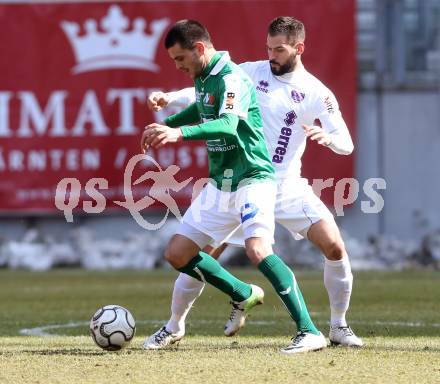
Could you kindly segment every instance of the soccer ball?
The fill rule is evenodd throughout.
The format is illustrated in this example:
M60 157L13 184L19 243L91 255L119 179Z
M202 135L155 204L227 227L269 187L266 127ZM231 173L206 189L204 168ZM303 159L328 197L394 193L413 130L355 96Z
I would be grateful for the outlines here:
M97 310L90 322L90 333L94 341L97 345L105 350L112 351L117 351L127 346L135 335L136 328L134 319L130 312L126 308L116 305L107 305Z

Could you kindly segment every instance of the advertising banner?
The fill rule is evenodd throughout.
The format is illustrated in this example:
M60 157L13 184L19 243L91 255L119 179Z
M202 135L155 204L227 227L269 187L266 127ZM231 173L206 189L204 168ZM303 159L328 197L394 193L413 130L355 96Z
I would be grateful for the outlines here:
M335 93L354 140L356 115L356 81L354 0L290 0L285 1L159 1L18 3L0 4L0 205L0 212L42 213L56 211L55 194L58 183L65 178L77 179L81 190L77 204L81 209L83 201L94 201L90 196L97 190L105 198L106 209L124 209L123 205L114 202L127 200L124 191L124 172L133 156L140 153L139 140L145 125L163 120L173 109L154 114L147 109L146 96L153 90L169 91L192 85L190 78L176 68L163 45L164 36L171 25L180 19L189 18L198 20L209 28L216 49L228 51L236 63L267 59L266 44L267 25L275 16L292 15L305 23L307 33L305 53L302 58L306 68L320 79ZM185 142L177 145L170 145L148 153L157 163L132 163L135 175L142 175L146 170L175 165L180 169L174 176L178 184L169 186L169 191L179 206L184 207L190 203L195 180L207 176L206 148L203 142ZM303 163L303 174L310 178L339 179L353 176L353 157L338 156L317 145L309 145ZM148 183L134 184L134 177L129 182L135 200L145 195ZM145 207L160 208L162 203L153 199ZM332 200L331 188L322 193L328 203Z

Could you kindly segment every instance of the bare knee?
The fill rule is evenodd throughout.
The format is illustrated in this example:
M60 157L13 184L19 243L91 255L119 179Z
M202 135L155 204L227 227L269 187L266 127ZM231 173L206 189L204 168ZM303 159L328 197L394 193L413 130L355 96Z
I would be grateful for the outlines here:
M246 240L246 253L248 257L254 265L258 266L267 256L273 253L271 244L263 239L259 238L252 238Z
M342 259L346 254L346 252L344 244L342 240L339 241L335 240L336 241L332 241L325 245L324 250L323 250L325 255L327 259L334 261L337 261Z
M202 251L205 253L206 253L215 259L218 259L225 249L226 249L227 245L225 242L223 245L222 243L219 247L215 248L213 246L209 245L205 246Z
M336 223L323 219L318 222L313 224L310 228L308 232L308 239L320 249L328 260L332 260L334 261L341 260L346 254L345 246Z
M177 248L170 242L167 246L167 247L164 254L165 260L170 263L173 267L175 266L174 264L179 261L179 257L178 253L175 252L175 248Z
M174 268L178 269L183 267L188 264L189 261L197 255L200 249L193 241L181 235L174 235L169 242L165 251L164 257Z

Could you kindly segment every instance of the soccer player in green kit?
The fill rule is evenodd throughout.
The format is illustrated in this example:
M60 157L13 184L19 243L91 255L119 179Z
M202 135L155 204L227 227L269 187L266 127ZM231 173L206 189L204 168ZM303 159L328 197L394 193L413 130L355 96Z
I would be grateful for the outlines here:
M308 333L316 342L308 345L309 350L318 350L326 347L326 340L312 322L292 271L272 250L274 230L274 209L276 190L273 167L264 141L261 116L252 82L248 76L230 59L227 52L218 52L214 49L208 31L197 21L183 20L176 23L166 35L165 46L178 69L188 73L194 81L196 92L196 102L180 112L167 118L164 125L154 123L147 126L142 136L141 145L144 151L149 147L158 148L166 144L188 140L205 140L208 153L210 181L188 209L177 232L170 241L165 252L165 258L176 269L196 279L209 283L231 297L233 307L230 318L225 327L225 334L232 335L240 329L248 312L256 305L263 302L264 293L261 288L241 281L227 271L213 258L200 250L213 242L222 244L241 224L244 232L246 254L271 283L297 326L301 334ZM152 336L155 343L146 340L143 348L154 349L163 342L170 344L177 342L182 336L172 334L164 326ZM285 353L295 353L304 350L293 337L291 344L281 350Z

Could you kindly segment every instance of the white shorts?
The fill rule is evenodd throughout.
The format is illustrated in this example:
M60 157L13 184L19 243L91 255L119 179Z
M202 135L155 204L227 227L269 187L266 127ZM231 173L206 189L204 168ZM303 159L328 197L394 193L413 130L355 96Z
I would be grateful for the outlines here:
M245 240L252 237L263 237L274 243L274 211L276 191L276 185L274 181L268 180L247 185L234 192L223 192L208 183L183 216L183 220L176 233L193 240L201 248L209 244L221 244L239 228L243 246Z
M293 235L296 240L307 238L307 233L311 225L323 219L334 222L334 218L332 214L322 201L316 196L305 178L279 181L277 185L277 191L275 207L275 221L283 226ZM244 246L243 234L241 226L224 241L231 245ZM215 248L220 244L212 243Z

